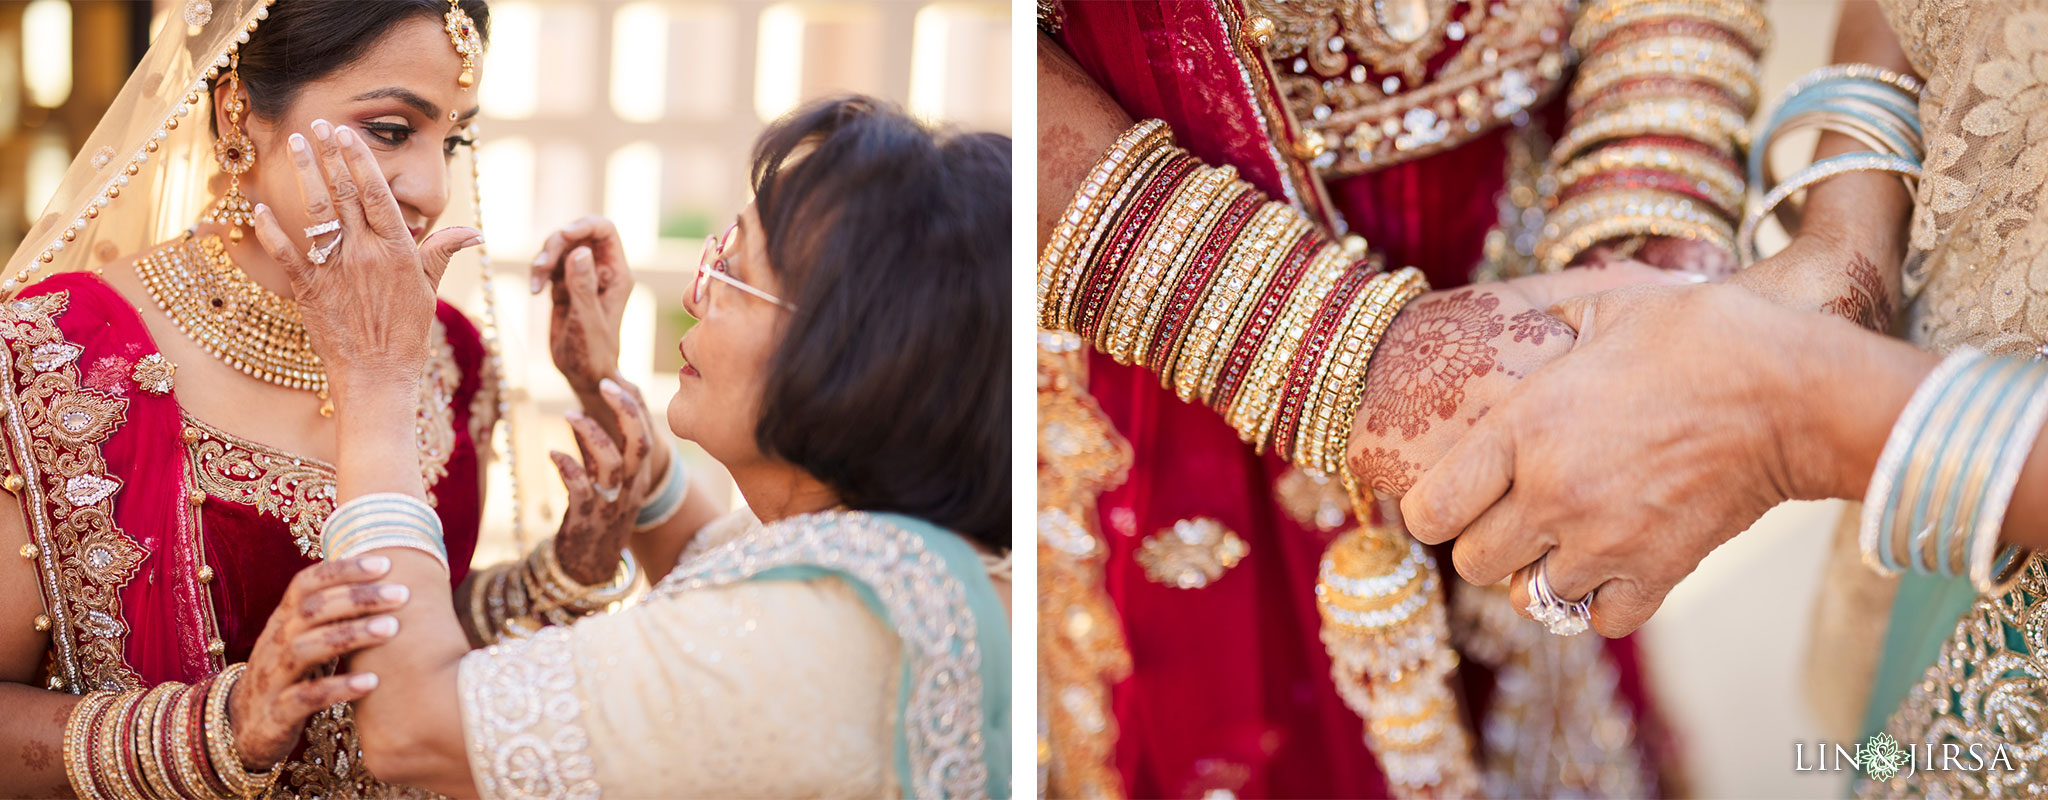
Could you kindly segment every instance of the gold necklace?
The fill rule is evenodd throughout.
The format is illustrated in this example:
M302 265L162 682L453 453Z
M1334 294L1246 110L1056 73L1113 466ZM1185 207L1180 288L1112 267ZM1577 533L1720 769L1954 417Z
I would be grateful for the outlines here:
M165 245L137 260L136 269L153 301L183 334L221 361L254 378L291 389L312 391L322 400L321 415L330 416L334 413L322 360L313 350L294 301L278 296L257 283L230 259L219 236L195 237L189 233L179 241Z

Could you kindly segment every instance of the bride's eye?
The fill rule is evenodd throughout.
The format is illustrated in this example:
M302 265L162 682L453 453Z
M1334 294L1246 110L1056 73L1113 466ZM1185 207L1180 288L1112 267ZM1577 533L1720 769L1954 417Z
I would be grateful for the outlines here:
M472 136L466 134L459 136L453 136L444 140L444 156L452 158L459 147L474 147L475 141Z
M378 140L388 145L397 146L405 144L414 132L411 127L399 124L371 122L373 123L363 123L362 127Z

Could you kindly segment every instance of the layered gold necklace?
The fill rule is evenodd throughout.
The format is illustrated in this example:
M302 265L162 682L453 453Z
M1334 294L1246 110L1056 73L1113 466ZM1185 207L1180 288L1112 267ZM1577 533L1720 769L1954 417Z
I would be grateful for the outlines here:
M177 242L165 245L137 260L136 269L153 301L183 334L218 359L249 376L286 388L314 392L322 401L322 416L333 414L323 362L313 350L294 301L279 296L252 280L228 255L219 236L196 237L189 234Z

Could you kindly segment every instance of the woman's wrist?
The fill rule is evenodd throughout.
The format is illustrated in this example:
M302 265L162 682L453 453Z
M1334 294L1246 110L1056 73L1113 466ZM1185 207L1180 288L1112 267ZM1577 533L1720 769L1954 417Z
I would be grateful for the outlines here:
M332 385L337 425L337 502L365 494L389 492L419 496L425 491L418 467L419 454L417 442L418 378L409 382L387 379Z
M1795 383L1782 405L1797 414L1782 439L1795 444L1789 456L1809 466L1792 471L1799 478L1793 494L1794 499L1862 499L1895 421L1921 381L1940 362L1938 357L1898 340L1842 325L1836 320L1803 315L1804 335L1801 346L1784 352L1796 353Z

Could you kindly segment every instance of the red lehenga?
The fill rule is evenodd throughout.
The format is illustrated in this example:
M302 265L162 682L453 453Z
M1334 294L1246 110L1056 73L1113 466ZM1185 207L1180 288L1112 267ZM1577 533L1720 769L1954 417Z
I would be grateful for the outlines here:
M229 664L244 661L295 573L317 562L319 526L333 507L334 473L331 466L241 439L180 410L175 378L132 304L93 273L65 273L38 282L0 306L0 409L5 411L6 486L22 504L36 556L53 644L45 678L50 688L70 692L129 689L171 681L196 683ZM497 413L483 342L473 323L444 301L435 324L439 346L423 377L418 429L428 492L444 523L454 584L462 582L477 541L482 496L481 463ZM346 706L318 713L270 797L383 795L404 790L378 784L362 771Z
M1319 558L1350 516L1345 492L1246 446L1214 410L1179 400L1155 376L1047 333L1040 347L1040 757L1050 796L1198 797L1214 792L1277 797L1387 796L1391 790L1333 682L1315 598ZM1420 267L1436 289L1521 272L1539 218L1531 186L1562 115L1561 88L1569 77L1559 41L1570 24L1562 2L1532 2L1452 15L1486 20L1484 28L1435 29L1437 47L1388 86L1427 80L1376 102L1295 114L1301 66L1272 63L1239 32L1263 3L1144 1L1041 3L1041 24L1134 119L1164 119L1179 145L1208 165L1228 165L1273 200L1289 202L1333 235L1360 234L1390 265ZM1486 791L1494 796L1661 795L1674 791L1672 748L1652 709L1632 639L1557 638L1512 613L1501 592L1451 581L1451 625L1462 659L1459 684ZM1298 120L1330 111L1390 119L1378 162L1325 150Z

